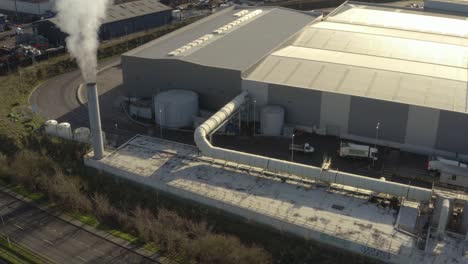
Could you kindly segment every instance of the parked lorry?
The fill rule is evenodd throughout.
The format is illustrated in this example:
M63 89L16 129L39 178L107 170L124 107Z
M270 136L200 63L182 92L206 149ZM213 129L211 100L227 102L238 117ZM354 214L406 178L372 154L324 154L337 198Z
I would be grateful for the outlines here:
M314 151L314 147L313 147L308 143L304 143L306 144L290 144L289 146L289 150L298 151L306 153L313 153Z
M340 142L339 156L341 157L360 158L368 158L372 160L377 160L378 149L376 148L371 147L367 145L363 145L347 142Z
M468 165L459 161L447 159L440 157L431 157L428 163L428 170L437 173L439 179L438 184L448 188L459 189L468 189Z
M428 163L428 170L431 171L436 171L440 173L443 169L449 167L453 167L468 168L468 165L459 161L451 160L440 157L431 157Z

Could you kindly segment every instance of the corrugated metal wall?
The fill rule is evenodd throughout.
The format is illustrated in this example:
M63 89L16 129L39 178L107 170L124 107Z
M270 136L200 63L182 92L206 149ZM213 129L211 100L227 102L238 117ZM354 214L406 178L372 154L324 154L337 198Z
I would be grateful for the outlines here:
M319 91L251 81L241 80L239 71L207 67L179 60L165 59L157 60L122 56L125 92L130 96L149 97L159 91L171 89L186 89L193 90L200 94L200 104L202 108L216 111L243 90L247 90L257 102L258 111L264 104L274 104L283 106L286 111L286 122L309 127L316 125L326 129L328 134L345 137L354 137L372 144L376 136L376 124L380 121L379 139L386 144L391 143L396 147L407 147L411 150L429 154L437 150L468 155L468 114L457 113L385 101Z
M325 128L327 134L332 135L339 136L348 132L348 126L350 107L351 100L351 96L339 94L323 92L322 95L321 104L320 127Z
M409 109L408 105L390 102L358 97L352 97L349 118L349 133L358 136L367 137L373 139L376 137L376 125L379 121L380 125L378 133L378 138L399 143L404 143Z
M273 84L269 84L268 99L269 104L280 105L284 107L286 111L286 121L290 123L299 124L310 127L320 124L321 98L321 92L316 90L295 88Z
M440 114L438 127L436 144L436 148L443 150L460 153L468 154L468 115L460 113L445 111L440 111Z
M48 1L44 1L41 3L34 3L23 1L17 0L19 1L11 0L1 0L0 3L0 10L4 10L12 12L15 12L16 10L21 13L40 15L46 12L54 9L54 1L50 0Z
M436 140L439 120L440 111L436 109L433 109L425 107L413 106L409 106L408 121L407 120L406 133L405 144L430 148L434 148Z
M140 16L135 17L128 19L105 24L101 27L100 32L100 39L105 40L127 35L132 33L146 30L165 25L169 23L172 19L172 10L167 10L156 13Z
M241 92L241 83L240 72L231 70L202 66L179 60L165 59L159 60L122 56L122 61L124 85L125 93L129 96L150 97L160 91L172 89L186 89L196 91L200 96L200 107L210 110L217 110Z

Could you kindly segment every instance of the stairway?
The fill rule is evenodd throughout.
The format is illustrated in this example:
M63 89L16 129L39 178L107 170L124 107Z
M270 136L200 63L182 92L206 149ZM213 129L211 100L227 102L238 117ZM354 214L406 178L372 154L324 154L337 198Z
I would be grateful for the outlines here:
M393 175L396 174L399 168L400 160L400 151L396 149L389 149L387 152L383 162L383 166L382 175L384 177L388 180L391 180Z

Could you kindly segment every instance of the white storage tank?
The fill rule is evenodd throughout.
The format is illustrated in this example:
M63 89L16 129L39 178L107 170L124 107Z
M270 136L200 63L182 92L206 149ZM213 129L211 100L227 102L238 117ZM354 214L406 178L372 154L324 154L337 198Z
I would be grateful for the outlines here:
M264 106L261 110L260 117L261 134L272 136L280 136L284 125L284 120L285 112L283 107L274 105Z
M90 129L86 127L80 127L76 129L75 128L73 137L76 141L84 143L90 143L91 133L90 134Z
M199 107L198 100L198 94L192 91L175 89L162 92L155 96L154 102L155 108L155 118L156 122L164 127L173 128L191 127L194 123L194 119L198 114Z
M45 130L46 134L51 135L57 135L57 128L58 122L55 120L47 120L44 125L45 126Z
M65 122L64 122L57 125L57 135L65 139L73 139L71 126L69 123Z

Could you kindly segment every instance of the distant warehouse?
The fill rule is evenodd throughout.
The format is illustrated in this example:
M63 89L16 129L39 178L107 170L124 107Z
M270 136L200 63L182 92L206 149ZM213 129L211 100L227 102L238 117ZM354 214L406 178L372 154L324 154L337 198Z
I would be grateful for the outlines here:
M171 8L162 4L156 0L140 0L121 4L112 5L108 10L107 18L101 27L99 34L100 40L106 40L149 29L165 25L171 22L172 18L172 13ZM49 19L40 21L33 23L36 29L38 34L48 38L50 43L54 45L63 45L65 42L66 34L61 31L58 26L58 18L56 17Z
M15 14L16 12L22 14L40 15L45 13L46 11L50 11L54 8L55 0L0 0L0 12L6 12L10 14Z
M188 89L199 93L201 107L213 111L218 109L242 91L248 91L257 110L266 105L281 105L286 111L286 123L307 129L317 127L329 135L385 145L427 154L443 154L468 159L468 106L467 102L468 52L468 21L465 16L442 14L416 9L347 2L323 18L314 12L305 12L273 7L229 8L127 53L122 56L124 87L128 96L150 97L162 91L172 89Z

